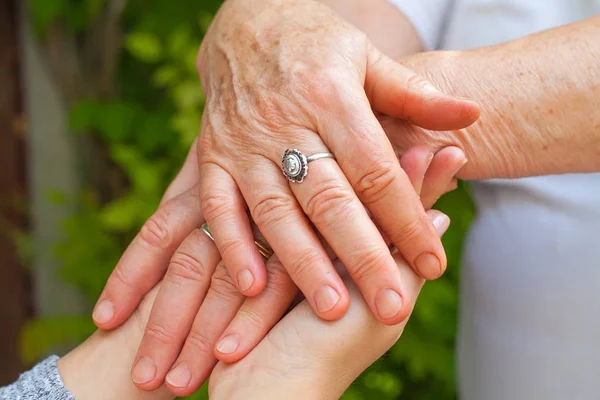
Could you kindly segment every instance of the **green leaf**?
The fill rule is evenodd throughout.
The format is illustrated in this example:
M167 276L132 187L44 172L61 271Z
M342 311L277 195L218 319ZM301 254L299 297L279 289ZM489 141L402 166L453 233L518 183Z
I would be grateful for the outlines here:
M176 61L184 56L190 47L196 47L196 45L191 43L192 39L192 35L190 30L187 26L183 26L176 29L169 35L168 44L168 51L172 58Z
M201 118L199 114L193 113L180 113L172 118L171 123L172 128L181 135L182 140L183 140L187 143L191 144L197 135L201 124Z
M155 206L159 199L162 187L162 183L166 170L164 162L156 160L149 160L144 158L141 152L130 146L118 145L112 147L111 154L113 158L125 171L134 189L148 196L145 201ZM150 197L151 195L156 197Z
M96 117L96 128L103 138L109 142L117 142L122 141L131 134L135 127L134 125L138 112L137 108L133 105L125 102L116 102L103 105L101 108L101 114Z
M162 46L158 37L152 34L144 32L133 32L126 37L125 46L126 48L134 57L143 62L152 63L158 62L162 55Z
M88 131L92 129L96 126L97 117L102 114L102 106L98 102L90 100L79 100L71 109L69 115L69 128L71 131L80 133Z
M156 70L153 76L153 82L156 86L161 87L166 87L176 82L179 77L179 72L177 67L170 65L166 65Z
M212 14L205 12L200 15L198 19L198 23L203 32L205 33L207 32L209 28L213 18Z
M200 106L204 100L204 97L199 82L196 78L192 80L188 80L178 84L174 89L173 93L173 97L176 104L179 108L184 109L196 108Z

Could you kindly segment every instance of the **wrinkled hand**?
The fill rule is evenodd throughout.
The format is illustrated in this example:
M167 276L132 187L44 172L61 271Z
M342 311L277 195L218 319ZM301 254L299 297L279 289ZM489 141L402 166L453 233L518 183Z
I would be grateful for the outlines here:
M244 295L255 296L266 286L266 269L255 246L247 210L280 259L284 267L320 317L331 321L341 317L349 305L348 293L319 240L313 225L344 264L372 310L382 322L393 324L403 320L408 310L403 307L400 275L376 224L422 277L433 279L442 275L446 262L443 247L372 109L391 115L404 117L414 123L432 129L456 129L476 121L479 110L475 104L444 95L417 75L382 55L362 33L325 6L312 0L230 0L223 5L204 41L199 56L199 72L207 100L198 145L201 203L204 216L211 228L217 247L236 286ZM307 155L329 151L335 154L337 162L327 158L310 164L309 174L303 183L288 183L280 171L281 157L287 148L296 148Z

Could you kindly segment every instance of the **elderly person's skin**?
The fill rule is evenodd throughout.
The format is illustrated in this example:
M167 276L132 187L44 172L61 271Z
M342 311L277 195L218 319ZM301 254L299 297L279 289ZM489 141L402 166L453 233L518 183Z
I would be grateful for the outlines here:
M544 32L504 44L465 52L432 52L405 58L402 63L424 75L449 92L470 97L483 104L482 119L470 128L439 133L417 128L403 120L379 113L379 118L398 154L414 144L423 144L434 150L448 144L454 144L464 149L470 162L458 175L466 179L482 179L500 177L517 177L560 173L600 171L600 71L597 67L600 43L595 40L600 34L600 17L591 19ZM181 226L175 218L178 214L172 211L162 215L165 232L169 232L171 242L164 247L132 246L115 271L101 300L111 299L115 303L106 320L94 319L101 328L113 328L127 318L141 297L162 277L171 256L185 237L203 221L200 215L188 226ZM328 3L356 25L369 34L377 46L396 56L421 49L418 38L403 15L383 1L373 1L369 13L357 6L359 1L328 1ZM153 358L162 372L165 368L162 364L191 357L190 345L177 357L202 299L190 299L185 293L170 290L174 297L156 309L164 309L173 304L187 304L187 318L168 313L155 314L155 324L149 330L139 356ZM381 84L369 95L376 109L392 101L387 85ZM385 26L404 33L406 40L398 40L396 35L382 35ZM165 346L153 331L169 334L169 346ZM243 333L255 339L263 328L254 328ZM159 372L157 379L143 388L160 386L161 376ZM193 159L185 168L196 170L197 159ZM260 312L256 313L269 322L275 317ZM372 22L381 20L381 26ZM178 266L174 262L170 269Z
M198 145L198 161L203 179L200 188L202 207L224 261L240 292L250 296L258 294L266 285L264 265L253 241L246 209L281 259L284 266L320 317L330 320L341 317L349 305L346 290L320 243L311 221L346 266L374 313L381 321L391 324L401 321L408 311L402 305L401 281L376 223L424 278L437 278L443 271L447 262L441 244L371 107L369 95L384 82L393 100L379 111L405 117L425 128L456 129L468 126L477 119L479 108L473 102L444 95L411 71L394 62L378 50L363 33L321 3L310 0L230 0L225 2L206 36L199 54L199 72L207 100ZM98 312L96 321L103 329L117 326L133 309L143 293L126 290L114 279L100 299L104 312ZM307 155L331 150L338 160L325 159L310 164L310 173L302 184L290 184L280 172L281 157L286 148L298 148ZM165 221L157 217L141 233L141 239L149 246L168 246L172 244L164 228ZM146 263L143 273L147 278L146 290L164 273L164 258L157 258Z
M600 172L600 67L600 15L592 18L542 32L502 44L469 51L450 51L425 53L407 58L402 63L429 77L437 85L454 94L473 98L482 105L481 120L467 129L439 133L423 130L384 115L379 118L398 153L415 145L426 145L433 150L450 145L457 146L464 150L469 162L459 173L459 177L465 179L513 178L541 175Z

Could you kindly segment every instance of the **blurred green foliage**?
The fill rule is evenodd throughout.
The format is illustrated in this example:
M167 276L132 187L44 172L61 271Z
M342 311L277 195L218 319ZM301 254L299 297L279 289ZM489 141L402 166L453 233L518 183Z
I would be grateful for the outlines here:
M90 98L79 99L70 112L71 131L93 136L106 148L110 158L121 170L128 184L125 191L109 201L101 201L96 189L89 185L81 193L76 214L64 222L65 240L55 251L63 263L61 271L65 281L78 288L92 304L97 299L109 274L126 246L146 219L156 207L164 190L176 172L199 129L204 100L195 70L196 52L220 0L128 0L122 19L124 36L116 83L118 95L111 100ZM400 342L384 357L364 373L343 397L348 400L371 399L455 399L453 350L456 324L458 267L464 233L472 217L473 209L467 191L462 187L441 200L437 205L452 218L453 223L444 240L449 260L449 268L444 278L426 285L409 324ZM82 341L94 328L88 315L33 320L23 334L22 354L27 362L36 360L58 345ZM30 0L31 17L37 34L43 35L53 23L60 22L75 36L96 18L100 11L107 6L108 0ZM204 388L192 398L207 398Z

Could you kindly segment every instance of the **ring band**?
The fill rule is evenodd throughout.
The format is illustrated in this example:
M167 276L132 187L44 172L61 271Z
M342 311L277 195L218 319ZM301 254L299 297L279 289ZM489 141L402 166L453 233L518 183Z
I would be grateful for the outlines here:
M214 242L215 240L210 231L209 227L207 223L205 223L201 226L201 230Z
M257 247L260 254L267 260L274 254L273 250L268 246L263 244L256 240L254 240L254 242ZM214 242L215 240L213 236L207 223L205 223L201 226L201 230Z
M290 182L298 183L302 183L308 173L308 163L318 160L328 158L335 159L334 154L327 152L315 154L307 157L297 149L286 149L282 158L282 170L284 174Z

